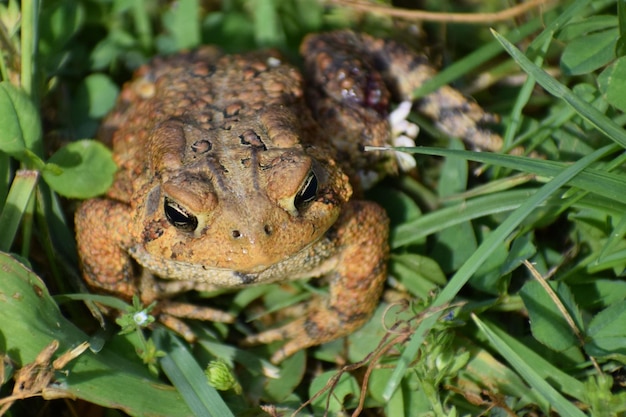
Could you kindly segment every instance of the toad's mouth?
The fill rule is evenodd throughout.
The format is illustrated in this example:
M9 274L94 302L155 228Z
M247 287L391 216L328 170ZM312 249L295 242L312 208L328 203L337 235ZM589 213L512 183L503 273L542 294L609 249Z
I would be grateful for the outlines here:
M335 256L337 249L332 241L326 238L322 238L309 244L295 253L285 256L277 261L266 263L258 262L254 265L248 264L245 269L236 267L230 268L202 264L157 257L153 256L140 245L135 246L129 249L131 256L143 267L155 275L165 279L189 281L198 283L199 287L209 286L213 288L237 288L244 287L249 285L285 281L322 275L333 268L329 265L336 263Z

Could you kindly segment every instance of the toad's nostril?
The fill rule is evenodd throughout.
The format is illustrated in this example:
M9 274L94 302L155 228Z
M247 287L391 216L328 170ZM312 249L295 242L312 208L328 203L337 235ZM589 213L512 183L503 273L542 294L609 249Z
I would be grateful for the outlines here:
M264 231L267 236L271 236L273 232L273 230L271 226L266 224L264 227Z
M236 239L240 238L242 235L240 231L238 230L233 230L232 233L232 237Z

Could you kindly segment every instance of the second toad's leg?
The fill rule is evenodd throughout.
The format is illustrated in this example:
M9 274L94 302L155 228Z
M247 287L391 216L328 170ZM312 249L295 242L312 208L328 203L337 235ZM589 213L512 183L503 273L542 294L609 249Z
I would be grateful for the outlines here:
M311 105L318 117L325 118L331 117L337 126L334 130L340 132L354 125L353 119L360 116L369 125L372 118L386 119L391 95L397 101L412 100L413 91L435 75L436 71L430 64L426 56L415 52L403 45L392 40L384 40L346 30L307 36L301 48L313 93ZM482 127L483 124L497 121L496 117L486 112L476 103L466 98L458 91L448 86L444 86L417 101L416 106L419 111L434 120L438 128L448 135L461 138L472 147L483 150L498 151L502 145L502 137ZM380 139L367 143L376 132L377 128L363 134L356 133L355 138L367 145L379 145ZM341 116L335 114L343 108L350 109L344 127Z

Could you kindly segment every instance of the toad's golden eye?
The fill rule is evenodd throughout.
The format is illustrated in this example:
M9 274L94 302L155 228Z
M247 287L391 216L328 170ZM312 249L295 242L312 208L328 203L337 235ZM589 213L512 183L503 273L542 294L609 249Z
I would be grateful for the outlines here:
M164 202L164 212L167 219L173 226L180 230L190 232L194 231L198 225L198 221L197 217L189 213L188 211L175 201L168 197L165 197Z
M311 170L305 179L300 189L296 195L294 200L294 204L296 209L300 210L303 205L312 201L316 198L318 189L318 181L315 173Z

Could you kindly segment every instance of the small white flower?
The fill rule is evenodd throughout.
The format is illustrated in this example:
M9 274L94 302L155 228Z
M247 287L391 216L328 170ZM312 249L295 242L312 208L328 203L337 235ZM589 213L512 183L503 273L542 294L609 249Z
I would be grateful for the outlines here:
M268 66L273 68L277 67L281 65L281 60L275 57L268 57L267 60L267 64Z
M144 311L146 310L141 310L143 311L138 312L133 315L133 319L137 325L142 326L146 324L148 320L148 314Z
M414 123L409 122L407 118L410 112L412 105L412 101L404 101L399 104L395 110L390 113L389 117L389 121L391 128L393 145L403 147L415 147L415 139L419 133L419 126ZM416 161L412 154L396 151L395 153L398 164L400 170L404 172L410 171L416 167Z

